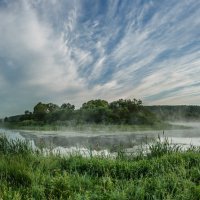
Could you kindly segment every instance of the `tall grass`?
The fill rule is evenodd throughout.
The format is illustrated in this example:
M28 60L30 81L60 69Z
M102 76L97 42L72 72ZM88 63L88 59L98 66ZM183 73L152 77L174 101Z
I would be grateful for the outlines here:
M49 154L45 156L41 153L36 152L32 150L27 142L21 141L11 141L4 137L0 137L0 199L34 199L38 200L47 199L93 199L91 200L126 199L150 200L157 199L181 199L200 200L200 159L199 148L192 147L187 150L183 150L180 146L172 146L168 140L163 141L159 141L151 145L147 154L131 155L127 155L123 152L115 159L111 159L104 157L93 157L85 158L80 155L64 157L57 155Z
M32 152L33 150L29 144L28 141L24 140L16 139L17 140L11 139L10 140L5 136L0 136L0 153L5 154L28 154Z

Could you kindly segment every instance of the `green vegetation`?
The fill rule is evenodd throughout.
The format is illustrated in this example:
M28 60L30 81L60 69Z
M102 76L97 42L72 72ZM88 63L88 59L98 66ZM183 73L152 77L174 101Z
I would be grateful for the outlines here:
M65 103L60 106L52 103L39 103L33 108L33 112L26 110L24 114L15 116L7 117L4 120L4 126L8 126L10 128L21 128L25 127L35 129L33 128L43 127L48 130L48 127L55 130L59 127L72 127L88 125L126 125L130 126L131 125L136 127L141 126L157 126L161 123L155 115L142 105L142 101L134 99L132 100L125 100L121 99L110 103L104 100L96 99L98 100L92 100L85 103L78 109L75 109L75 106L69 103Z
M163 143L157 142L149 147L150 151L146 156L142 151L136 155L127 155L121 150L116 158L97 157L93 156L89 158L85 158L80 155L64 157L51 154L45 156L38 150L33 151L26 142L20 141L9 141L4 137L0 137L0 199L25 199L23 200L34 199L38 200L47 199L90 199L95 200L99 199L104 200L110 199L123 200L128 199L149 200L153 199L196 200L200 199L200 149L192 147L186 151L182 151L180 147L176 145L171 145L166 139Z

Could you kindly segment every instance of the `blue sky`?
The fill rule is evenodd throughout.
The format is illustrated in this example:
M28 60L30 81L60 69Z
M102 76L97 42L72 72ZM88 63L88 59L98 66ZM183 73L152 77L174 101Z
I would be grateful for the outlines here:
M100 98L112 101L121 98L140 98L146 105L159 104L200 104L200 0L194 0L109 0L0 0L0 117L22 113L27 109L31 110L34 105L40 101L60 104L64 102L74 103L77 107L88 100Z

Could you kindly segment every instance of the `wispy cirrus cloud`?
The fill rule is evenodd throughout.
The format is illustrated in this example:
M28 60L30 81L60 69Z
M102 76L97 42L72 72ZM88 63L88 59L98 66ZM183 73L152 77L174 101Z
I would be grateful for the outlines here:
M65 101L70 101L79 106L85 101L96 98L103 98L109 101L120 98L141 98L146 104L199 104L200 96L200 38L200 4L197 0L169 1L145 1L139 0L135 1L125 0L96 1L82 0L71 1L65 0L32 0L28 1L22 0L0 1L0 18L5 20L0 20L0 86L1 92L0 96L1 102L0 108L2 116L20 113L25 109L29 109L39 101L51 101L59 104Z

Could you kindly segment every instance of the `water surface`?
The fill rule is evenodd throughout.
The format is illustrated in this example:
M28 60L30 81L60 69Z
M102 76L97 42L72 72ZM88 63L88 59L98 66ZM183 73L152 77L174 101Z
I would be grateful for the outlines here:
M175 124L188 126L192 128L188 129L171 130L161 131L156 130L154 131L147 131L119 132L121 131L111 133L100 131L94 131L96 132L88 131L83 131L79 132L75 131L28 131L10 130L0 129L0 134L5 134L8 138L13 139L20 139L27 140L31 142L32 146L37 147L45 147L50 148L63 153L80 152L87 154L91 153L96 154L109 154L109 152L116 152L119 148L132 149L142 144L146 144L155 140L159 135L162 139L167 136L170 142L178 144L185 146L191 145L200 146L200 123L197 122L193 123L180 122Z

